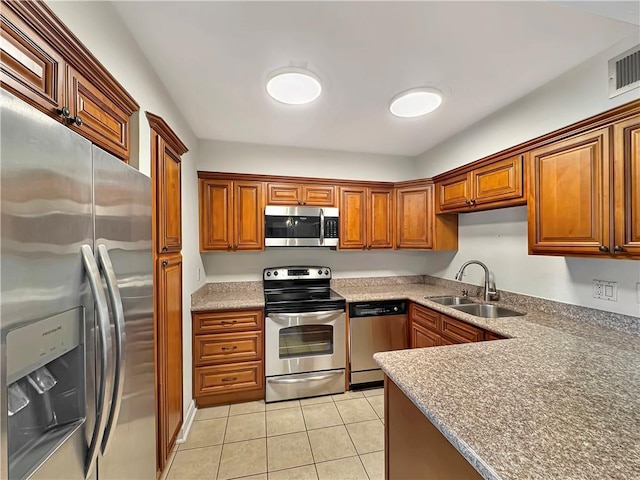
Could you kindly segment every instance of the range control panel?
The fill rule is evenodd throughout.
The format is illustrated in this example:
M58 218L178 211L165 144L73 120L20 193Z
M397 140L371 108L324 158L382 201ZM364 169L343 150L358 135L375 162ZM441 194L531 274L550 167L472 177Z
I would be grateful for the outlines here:
M317 266L290 266L286 267L267 268L263 272L263 280L302 280L325 279L331 279L331 270L329 267Z

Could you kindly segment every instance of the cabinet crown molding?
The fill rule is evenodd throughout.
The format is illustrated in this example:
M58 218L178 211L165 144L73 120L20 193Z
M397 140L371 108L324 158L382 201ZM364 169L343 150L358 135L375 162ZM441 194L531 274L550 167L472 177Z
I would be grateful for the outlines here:
M149 123L150 127L154 129L163 139L177 154L181 156L189 151L185 144L180 139L178 136L163 118L148 111L145 111L146 116Z

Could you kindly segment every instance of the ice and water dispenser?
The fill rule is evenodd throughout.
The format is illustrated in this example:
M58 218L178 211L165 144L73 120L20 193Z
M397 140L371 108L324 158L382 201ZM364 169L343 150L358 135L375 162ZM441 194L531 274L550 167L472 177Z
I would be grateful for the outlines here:
M27 477L83 423L85 416L85 352L84 345L83 308L77 308L10 330L6 335L6 349L7 431L9 478L21 479Z

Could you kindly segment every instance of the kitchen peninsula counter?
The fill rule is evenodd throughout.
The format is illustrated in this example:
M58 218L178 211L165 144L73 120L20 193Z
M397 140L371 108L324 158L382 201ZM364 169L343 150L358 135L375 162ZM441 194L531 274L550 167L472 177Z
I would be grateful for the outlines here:
M348 286L333 288L350 301L369 301L405 298L442 313L512 338L503 340L379 353L373 356L385 373L485 479L623 479L640 478L640 336L609 328L584 319L576 320L562 314L539 311L524 303L509 303L510 308L528 313L524 316L485 319L434 303L423 297L457 294L458 290L436 285L411 284L405 285Z

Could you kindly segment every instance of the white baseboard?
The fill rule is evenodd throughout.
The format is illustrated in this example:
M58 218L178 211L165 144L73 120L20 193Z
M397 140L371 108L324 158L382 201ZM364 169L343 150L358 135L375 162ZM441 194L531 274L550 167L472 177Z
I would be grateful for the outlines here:
M194 399L192 399L189 405L184 421L177 439L176 438L176 443L180 444L186 441L195 417L197 410Z

